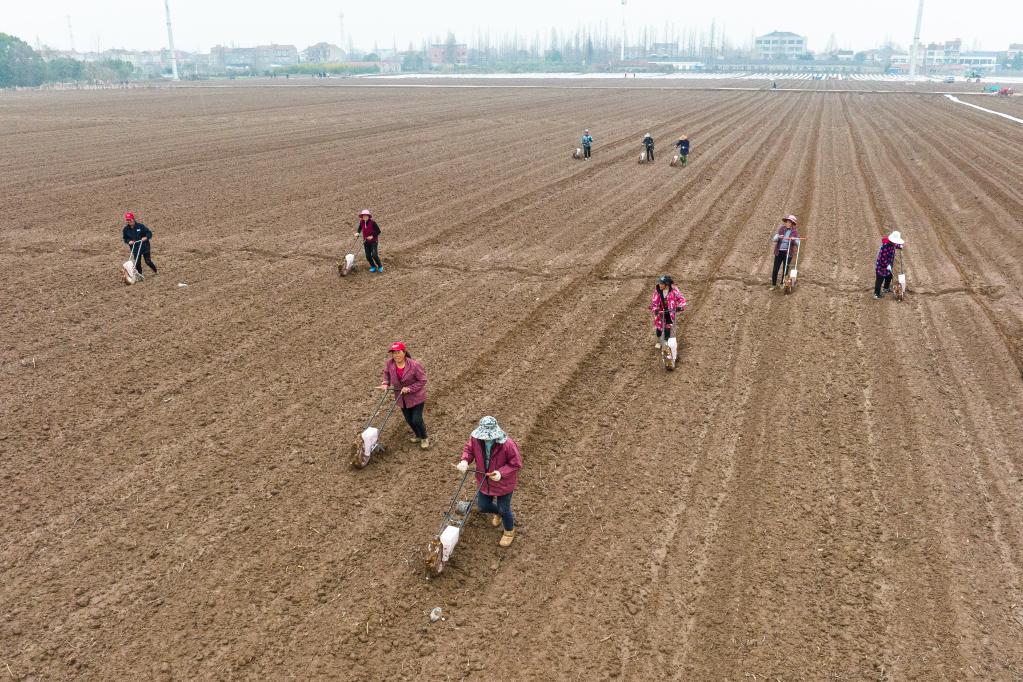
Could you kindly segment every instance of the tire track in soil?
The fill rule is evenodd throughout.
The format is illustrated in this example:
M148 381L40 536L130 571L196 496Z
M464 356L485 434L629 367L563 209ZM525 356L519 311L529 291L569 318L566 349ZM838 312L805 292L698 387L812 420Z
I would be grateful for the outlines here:
M953 576L950 563L956 536L938 537L935 527L943 524L918 524L908 527L902 524L902 540L897 526L893 546L897 557L906 556L907 569L892 571L894 582L903 575L928 575L929 579L894 585L892 591L899 595L908 594L902 601L913 604L912 617L903 609L892 609L901 622L896 634L905 641L902 654L909 650L926 661L934 641L943 642L962 640L962 624L969 622L973 617L963 610L960 599L950 594L957 581ZM959 477L954 473L938 478L915 461L927 456L920 453L920 444L929 440L917 425L918 421L934 423L935 419L932 415L916 417L912 395L900 391L901 395L894 402L911 414L904 420L900 412L889 413L887 419L897 418L896 427L888 430L898 442L893 451L909 453L906 472L893 472L896 479L913 483L913 494L908 497L896 490L885 497L900 510L894 518L914 518L920 514L919 507L924 500L929 508L928 518L939 518L954 506L952 497L942 502L930 502L935 496L934 490ZM882 332L888 341L884 346L894 348L906 345L926 351L933 359L928 364L928 376L944 362L935 347L942 334L932 317L923 315L925 304L916 306L920 312L918 324L908 328L923 332L922 343L904 344L892 337L886 325ZM868 203L874 215L874 223L882 234L882 214L894 221L896 217L887 211L878 188L882 186L857 153L856 158L858 172L867 188ZM844 101L843 111L848 123L849 134L856 138L856 127ZM946 663L961 670L966 669L960 644L958 659ZM931 540L922 542L905 539L924 530ZM896 658L893 662L894 669L915 670ZM934 394L945 392L942 381L932 388ZM956 604L951 620L946 614L948 604ZM925 615L920 615L920 609L925 603L930 609ZM903 460L886 462L885 469ZM932 545L940 548L937 555L930 549ZM935 589L942 591L939 595L931 594ZM901 366L910 367L910 363L903 361ZM935 627L940 629L940 633L932 634ZM911 617L909 624L903 620Z
M693 558L691 548L688 556L676 557L686 546L676 544L680 518L695 502L698 487L724 489L702 511L700 518L704 523L703 538L719 533L720 514L731 493L727 492L734 481L738 442L733 435L742 432L733 415L745 414L752 396L749 383L738 372L738 363L730 362L726 366L734 367L732 380L703 402L712 405L713 419L705 415L701 431L695 440L709 451L725 450L713 461L726 463L720 472L699 471L707 462L693 458L679 479L686 482L685 491L667 512L666 530L653 548L644 587L629 599L636 611L649 615L644 622L637 623L631 628L644 630L648 648L658 650L670 663L661 662L660 671L640 668L635 674L640 676L661 675L666 668L677 670L683 667L697 617L695 605L704 595L704 575L710 557L706 552ZM812 215L806 215L813 193L824 99L814 98L816 106L809 127L800 122L796 135L807 134L810 141L805 144L797 137L788 145L788 149L801 150L801 160L796 166L796 179L788 187L785 205L792 206L794 193L801 193L798 206L805 224L813 224ZM714 284L721 267L734 252L735 238L718 250L708 277L695 299L699 303L690 314L687 326L691 326L699 319L698 312L709 298L707 292ZM725 220L748 225L775 179L773 172L765 177L759 191L751 200L740 202L748 207L747 212L739 217L726 216ZM665 567L690 563L694 590L689 585L677 586L665 579ZM760 347L747 354L738 346L732 357L741 353L745 362L755 368L767 354ZM750 336L750 327L760 327L752 338L764 337L763 325L744 324L742 339ZM712 428L732 443L706 442ZM675 404L688 404L692 399L687 396L671 396L666 399ZM743 309L748 307L753 292L745 291ZM678 598L672 591L676 589L689 590L685 598ZM783 169L786 165L782 155L774 162ZM623 664L622 675L628 676L628 669ZM707 484L708 475L717 485ZM682 262L680 255L673 261Z
M946 259L955 269L963 286L968 292L970 298L985 315L1012 359L1021 378L1023 378L1023 340L1014 339L987 303L960 259L956 257L949 244L949 234L955 235L956 231L942 211L936 209L932 202L920 203L929 195L920 180L897 155L887 152L887 148L879 144L871 148L886 151L885 156L895 168L923 213L928 217L935 236ZM871 188L872 193L883 186L870 171L868 184ZM858 148L863 149L863 135L853 125L852 130ZM886 212L889 224L895 224L893 215ZM860 170L863 174L866 166L860 162ZM881 209L881 205L874 202L875 210Z

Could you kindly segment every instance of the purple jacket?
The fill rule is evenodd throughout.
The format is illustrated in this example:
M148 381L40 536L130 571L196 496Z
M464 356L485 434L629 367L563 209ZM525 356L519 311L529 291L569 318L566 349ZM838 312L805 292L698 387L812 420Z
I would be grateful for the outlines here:
M776 234L778 238L774 245L774 252L776 256L780 252L783 241L787 231L791 230L789 236L790 240L788 244L787 248L791 249L794 243L797 251L800 244L800 239L798 229L794 226L789 229L786 225L782 224L778 229Z
M423 403L427 397L426 386L427 380L425 372L421 364L410 357L406 357L402 379L398 379L397 367L393 359L389 359L383 372L383 382L399 391L405 387L410 389L409 393L398 398L398 406L410 408Z
M483 441L470 437L463 451L461 459L471 463L478 472L487 472L499 471L501 475L501 480L496 482L488 478L484 482L484 474L476 473L476 480L482 494L489 496L502 496L513 492L517 486L517 472L522 466L522 459L516 443L509 437L502 443L494 442L491 451L490 466L484 470L484 463L485 445Z

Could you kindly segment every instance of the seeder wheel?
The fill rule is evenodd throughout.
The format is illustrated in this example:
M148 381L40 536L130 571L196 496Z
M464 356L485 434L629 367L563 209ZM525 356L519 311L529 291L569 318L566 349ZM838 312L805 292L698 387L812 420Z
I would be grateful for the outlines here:
M669 371L673 371L675 367L675 364L672 358L672 352L669 346L665 343L662 347L662 360L666 369Z
M783 288L783 293L787 295L792 293L793 289L793 283L791 277L786 277L784 281Z
M355 468L363 468L367 465L369 460L364 456L364 446L361 437L356 437L356 438L352 445L351 454L351 465Z
M893 292L895 300L900 301L904 301L905 295L905 291L901 284L896 283L893 287Z
M347 273L345 269L345 265L344 261L339 261L337 264L338 277L345 277Z
M429 543L425 560L427 572L431 575L437 576L443 571L445 564L443 560L443 546L438 535L433 537Z

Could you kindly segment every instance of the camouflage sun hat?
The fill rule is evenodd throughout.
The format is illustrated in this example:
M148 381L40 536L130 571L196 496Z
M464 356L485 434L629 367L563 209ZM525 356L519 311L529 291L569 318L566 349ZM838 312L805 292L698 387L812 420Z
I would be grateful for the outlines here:
M471 437L481 440L493 440L503 444L508 437L498 424L497 420L491 416L486 416L481 419L477 428L471 433Z

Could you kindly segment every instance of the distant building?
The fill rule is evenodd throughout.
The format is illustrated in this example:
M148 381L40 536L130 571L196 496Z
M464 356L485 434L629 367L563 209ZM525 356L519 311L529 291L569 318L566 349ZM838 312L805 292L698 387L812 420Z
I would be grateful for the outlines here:
M803 56L807 53L806 38L790 32L783 32L776 31L755 38L754 52L757 58L765 60L786 59L793 59Z
M217 72L246 71L259 71L278 66L289 66L298 64L300 60L297 48L292 45L271 45L243 48L216 46L210 50L210 61L211 69Z
M678 47L677 43L658 43L656 42L652 44L650 51L650 56L662 58L671 57L675 57L679 55Z
M843 62L850 62L854 61L855 57L855 52L852 50L838 50L831 55L836 61Z
M961 39L939 43L930 43L923 47L920 57L920 63L922 67L931 72L938 73L951 73L967 71L994 71L998 68L999 60L1005 53L993 52L961 52ZM902 70L908 70L910 55L905 53L891 55L891 67Z
M432 44L428 49L428 56L431 66L440 66L445 64L464 65L468 64L468 48L466 44L456 44L452 45L442 44Z
M321 42L314 45L308 46L301 56L304 62L324 64L342 62L345 58L345 52L338 46L324 42Z
M1006 53L1007 60L1011 62L1013 60L1019 55L1023 52L1023 44L1019 43L1015 44L1010 44L1008 49Z

